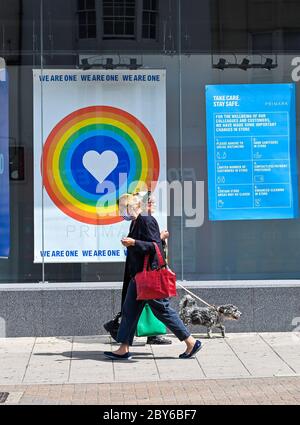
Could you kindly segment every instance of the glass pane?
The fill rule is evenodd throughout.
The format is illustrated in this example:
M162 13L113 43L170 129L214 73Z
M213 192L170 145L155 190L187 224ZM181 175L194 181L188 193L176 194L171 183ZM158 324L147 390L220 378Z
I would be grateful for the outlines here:
M155 11L157 10L157 0L152 0L152 10Z
M143 9L150 10L151 8L151 0L144 0L143 3Z
M229 85L234 85L236 95L245 85L249 85L249 102L255 113L259 111L259 102L255 94L261 84L266 84L266 90L274 90L272 98L276 96L276 83L293 83L290 65L293 55L287 52L276 57L275 52L282 48L283 37L270 28L282 12L274 7L277 2L262 2L264 12L258 13L256 6L259 2L211 2L211 8L205 2L201 5L196 1L181 2L182 34L182 71L181 75L182 103L182 170L185 181L193 181L194 190L197 181L203 183L203 189L200 193L198 207L193 204L193 208L199 211L199 225L193 228L187 224L187 212L183 220L184 229L183 238L183 279L196 281L203 280L276 279L280 278L291 279L297 276L299 265L300 255L296 246L300 233L299 219L246 219L241 208L238 213L240 219L225 219L215 220L208 216L214 202L212 192L218 196L218 187L226 193L245 193L232 184L226 182L228 178L209 188L209 173L218 174L209 162L213 153L208 158L207 151L215 139L228 146L236 146L236 138L246 146L250 139L241 134L231 138L229 131L213 138L206 133L206 128L212 128L209 120L218 109L206 109L205 96L207 85L213 85L219 92ZM215 163L231 167L228 155L236 159L235 166L241 163L238 154L228 147L220 152L215 151ZM268 97L267 92L263 94L265 111L275 111L276 105ZM255 67L244 70L238 66L246 58ZM252 161L250 151L244 152L244 159L248 165ZM266 130L259 132L264 141L269 137L276 143ZM235 117L245 109L245 105L239 105L235 110ZM207 35L212 30L212 46L207 46ZM269 70L262 66L267 60L275 66ZM214 68L218 63L232 66L232 68ZM227 119L233 112L228 105L225 110ZM273 180L268 190L273 191L276 184ZM278 135L285 138L285 130L281 129ZM299 124L297 111L296 115L297 129ZM291 156L293 162L296 158L294 152ZM272 208L272 202L270 198L268 208ZM238 179L234 183L241 183L242 178ZM259 208L259 204L254 203L255 208ZM277 162L283 160L278 156ZM279 69L287 69L284 73ZM222 202L217 206L222 208ZM239 28L237 32L236 22Z
M79 38L83 38L82 39L87 37L87 26L85 25L79 25Z
M69 9L61 9L58 17L53 2L45 2L44 19L44 27L48 28L47 19L51 14L54 45L48 44L48 37L44 37L45 52L44 57L45 68L44 73L56 78L63 77L64 81L52 81L43 83L43 112L44 116L43 139L45 145L57 125L69 115L82 108L106 105L122 109L140 119L151 133L158 148L161 160L160 175L172 180L180 176L178 83L179 79L178 57L161 53L165 46L163 40L154 44L140 41L142 34L142 16L130 19L123 16L108 20L103 19L100 26L104 38L95 38L97 26L93 24L79 26ZM46 168L50 180L59 176L72 197L61 205L54 196L51 198L49 187L45 187L44 222L44 239L50 256L45 258L45 279L50 282L99 282L105 284L122 281L124 270L124 259L118 258L118 251L122 252L121 235L118 223L106 225L89 223L85 217L72 216L73 210L84 204L88 209L93 201L86 199L95 189L95 175L90 172L88 163L83 162L84 150L88 145L79 143L80 133L73 134L79 144L63 158L68 162L61 171L58 167L54 171ZM119 88L114 82L89 81L84 83L82 78L100 78L107 70L99 69L97 64L105 64L129 63L130 57L136 57L138 64L142 64L142 70L125 70L131 73L158 72L163 75L163 69L167 69L167 77L159 93L145 103L145 90L125 92L131 86ZM171 265L179 274L181 270L181 258L180 217L172 215L161 226L170 230L170 246L169 253ZM126 144L115 151L122 157L117 166L123 168L130 166L131 157L126 157ZM116 149L119 144L117 138L104 146L103 151ZM120 2L128 13L130 8L133 14L135 2ZM105 253L112 245L113 241L116 258L109 258ZM164 89L173 96L166 99L167 106L162 110ZM172 45L176 50L177 40L176 31L172 31ZM158 120L162 120L162 135L156 134ZM122 220L121 226L126 235L130 224ZM70 8L76 12L77 2L70 0ZM171 27L175 27L176 15L172 15ZM106 143L92 138L87 143ZM110 2L103 2L103 8L112 7ZM121 74L124 70L113 69L113 74ZM57 103L56 109L49 110L53 101ZM64 103L57 104L58 92ZM165 18L169 20L169 10L165 9ZM88 21L91 22L93 16L87 11ZM75 186L79 191L77 200L74 191ZM132 34L136 35L139 41L132 40ZM141 116L141 111L148 116L147 120ZM106 165L112 165L111 159L106 161ZM96 150L97 144L87 152ZM167 151L167 162L164 156ZM82 38L78 37L79 30ZM127 38L131 38L130 45ZM99 22L97 15L95 21ZM77 81L71 80L77 77ZM117 93L115 99L113 93Z
M86 9L90 9L91 10L95 9L95 0L86 0Z
M96 13L94 12L88 12L88 24L95 24L96 22Z
M150 24L155 26L156 24L156 14L152 13L150 15Z
M132 8L126 7L125 14L130 17L131 16L135 16L135 9L133 6Z
M111 7L105 7L104 6L103 11L104 16L109 16L107 17L113 16L113 8Z
M104 34L113 34L113 27L114 29L113 21L109 21L105 20L104 23L104 29L103 27Z
M143 25L149 25L150 19L150 13L148 12L143 12Z
M125 33L128 35L134 34L134 23L132 22L126 22L125 25Z
M124 22L120 21L119 22L115 22L115 34L124 34Z
M19 2L12 2L8 0L1 0L0 7L0 142L0 284L11 283L37 283L43 280L43 264L34 262L34 193L33 179L35 167L40 167L40 161L34 162L34 141L38 140L40 133L33 132L33 114L32 93L33 69L39 70L41 65L41 27L39 19L40 13L40 1L33 0L23 4L22 9ZM7 303L4 310L0 314L0 321L8 318L6 331L9 333L13 316L16 309L15 305ZM42 129L40 116L35 122L36 128ZM37 229L38 237L42 235L42 221ZM42 184L34 186L36 191L42 192ZM41 111L42 102L40 98L36 106ZM6 337L0 324L1 337Z
M115 5L114 10L114 15L117 16L124 16L124 6L122 5L117 7Z
M89 38L96 38L96 26L94 25L89 25L87 28L88 39Z
M85 25L86 23L86 12L80 12L78 15L79 21L79 25Z
M142 30L142 37L145 38L149 38L149 26L147 25L143 25Z
M154 26L150 26L150 37L151 39L155 39L156 35L156 27Z
M78 10L84 10L85 8L85 0L78 0Z
M252 34L251 35L252 49L255 53L256 52L260 50L266 52L270 52L272 51L273 41L273 33L254 33Z

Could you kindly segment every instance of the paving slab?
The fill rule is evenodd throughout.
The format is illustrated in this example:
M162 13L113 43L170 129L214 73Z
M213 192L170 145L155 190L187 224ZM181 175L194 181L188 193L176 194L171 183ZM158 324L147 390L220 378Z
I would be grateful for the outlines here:
M259 334L255 333L249 334L229 334L226 340L226 342L236 354L239 359L251 374L251 376L289 376L295 373L291 367L285 363L263 339Z
M201 367L199 363L196 358L188 359L181 359L177 356L185 351L185 344L184 344L173 337L171 337L172 341L172 345L153 345L151 346L157 367L159 375L161 380L172 379L170 380L179 379L199 379L205 376ZM200 356L205 349L204 346L200 351L198 355Z
M29 354L27 359L21 359L16 356L12 356L10 359L4 358L0 356L0 384L9 384L13 385L21 383L23 379L30 356Z
M272 349L296 374L300 374L300 339L299 332L283 333L260 333L260 336Z
M36 339L35 337L31 337L27 338L23 337L21 338L0 338L0 355L3 355L7 353L9 354L14 353L29 352L31 351Z
M51 337L49 338L36 338L36 339L24 377L23 383L59 383L68 382L71 358L73 337L65 337L64 339L60 338Z
M152 350L150 345L145 345L141 346L137 346L131 347L131 350L134 354L133 358L130 362L118 361L113 361L107 360L105 361L113 363L115 377L115 381L124 382L135 382L144 381L147 375L147 380L151 380L151 381L160 379L159 375L154 358Z
M226 339L217 337L208 340L203 338L203 349L198 353L197 358L206 378L225 377L247 377L251 376L250 373L240 360L236 354L227 343Z
M35 338L0 338L0 383L17 384L22 382L28 363L30 359L32 350L35 342Z
M73 342L71 364L70 368L69 383L89 383L110 382L114 382L114 376L113 365L111 361L106 361L103 355L103 351L112 351L111 339L109 337L97 336L92 337L74 337Z

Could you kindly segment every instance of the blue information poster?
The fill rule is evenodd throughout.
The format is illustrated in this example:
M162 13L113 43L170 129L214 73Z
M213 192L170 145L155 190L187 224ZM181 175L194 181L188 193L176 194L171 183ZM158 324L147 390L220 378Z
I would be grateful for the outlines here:
M209 220L278 219L294 218L298 216L298 197L296 151L295 94L295 84L244 84L240 85L206 85L208 187Z
M8 87L7 74L4 69L0 69L0 257L4 257L7 258L9 254L10 240L10 226L9 203L9 163L8 146L9 142L8 133Z

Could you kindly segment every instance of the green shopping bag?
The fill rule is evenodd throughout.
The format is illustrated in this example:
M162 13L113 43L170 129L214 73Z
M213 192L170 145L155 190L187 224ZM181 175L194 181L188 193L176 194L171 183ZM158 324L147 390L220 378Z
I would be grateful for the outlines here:
M136 336L140 337L145 336L153 336L165 334L167 333L166 326L160 321L156 318L152 311L150 306L146 303L138 321L136 332Z

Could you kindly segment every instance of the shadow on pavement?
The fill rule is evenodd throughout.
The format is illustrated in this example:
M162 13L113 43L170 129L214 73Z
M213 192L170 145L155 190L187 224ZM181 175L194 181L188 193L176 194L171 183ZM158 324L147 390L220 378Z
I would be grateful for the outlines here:
M74 360L87 360L108 361L112 361L109 359L107 359L101 351L86 351L88 352L80 351L66 351L68 352L56 353L34 353L33 356L62 356ZM152 353L142 352L136 352L132 351L133 359L129 362L134 362L133 358L137 358L139 360L149 360L149 356L157 360L164 359L173 360L178 357L162 356L153 356ZM119 362L125 362L127 361L121 360L115 360ZM55 361L61 361L60 359Z

